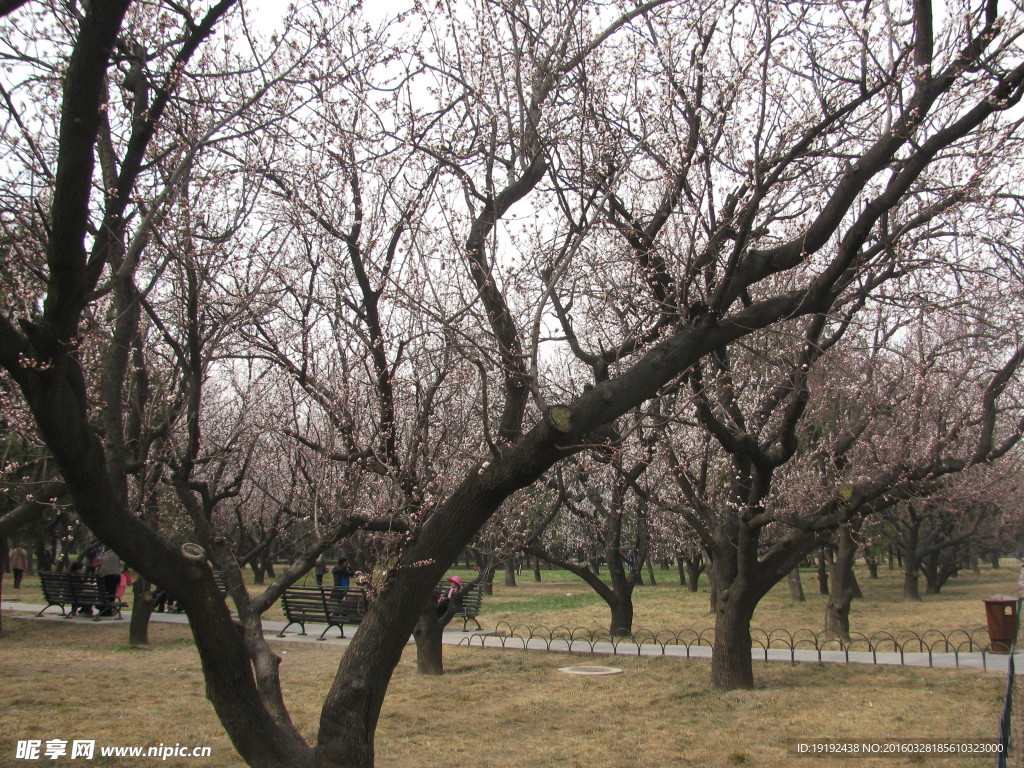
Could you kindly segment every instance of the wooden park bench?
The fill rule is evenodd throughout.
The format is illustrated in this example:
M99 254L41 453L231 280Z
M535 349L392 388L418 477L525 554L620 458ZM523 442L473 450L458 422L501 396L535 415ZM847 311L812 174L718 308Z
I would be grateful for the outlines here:
M47 572L43 571L38 573L46 605L36 616L41 616L47 608L55 605L59 607L66 618L70 618L73 614L65 611L65 606L69 606L72 610L83 607L95 610L94 621L99 621L101 613L108 613L117 619L121 619L121 610L128 604L109 596L96 576L74 575L68 572Z
M463 619L463 632L467 631L468 620L474 621L478 630L482 628L477 618L481 610L483 593L477 584L463 589L461 596L461 604L454 614L452 619ZM441 599L451 586L446 580L438 584L435 591L435 599Z
M340 637L345 638L344 624L356 625L361 621L367 610L366 590L359 587L346 588L314 586L295 586L286 589L282 596L282 606L288 623L277 636L284 637L287 630L292 624L299 624L301 628L300 636L306 634L305 623L328 624L317 640L324 640L327 632L332 626L340 629Z

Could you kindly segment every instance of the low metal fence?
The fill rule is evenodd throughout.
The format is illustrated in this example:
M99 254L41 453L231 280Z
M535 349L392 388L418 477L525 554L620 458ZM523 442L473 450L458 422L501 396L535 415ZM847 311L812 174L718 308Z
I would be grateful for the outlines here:
M842 639L830 633L808 629L751 629L752 648L765 660L777 660L788 652L789 661L796 664L798 652L811 651L811 660L885 664L922 664L919 654L927 657L927 667L935 666L940 654L945 655L941 665L959 667L963 655L970 653L973 667L980 657L982 669L987 669L989 655L998 654L1003 658L1009 649L990 641L987 627L978 627L968 630L959 629L945 632L938 630L856 633ZM605 629L537 626L499 622L494 631L471 634L460 644L581 653L623 655L668 655L686 657L707 656L715 641L715 628L671 630L638 629L631 632L614 634ZM911 661L906 658L908 654L916 655ZM802 652L800 660L809 660Z

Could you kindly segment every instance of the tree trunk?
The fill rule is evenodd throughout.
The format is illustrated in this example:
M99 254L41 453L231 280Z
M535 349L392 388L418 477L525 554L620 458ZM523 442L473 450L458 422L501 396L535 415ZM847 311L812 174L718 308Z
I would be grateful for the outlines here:
M844 640L849 640L849 616L852 600L855 596L853 568L856 554L856 547L849 524L840 527L838 544L832 568L831 589L825 612L825 635L831 639L838 638Z
M717 581L714 577L714 568L713 565L710 574L709 605L709 615L717 615L718 591Z
M436 606L428 602L421 611L413 633L417 652L417 669L420 674L437 676L443 674L443 629L437 619Z
M608 601L611 612L610 633L616 637L629 637L632 633L632 627L634 612L631 596L625 599L619 599Z
M0 637L3 637L3 623L2 619L3 597L3 581L4 575L3 568L0 568ZM0 545L5 551L7 546L5 541L0 541ZM5 561L7 555L4 555L0 560Z
M940 593L941 585L939 582L939 553L935 552L924 559L921 565L921 571L924 575L925 579L925 595L934 595Z
M923 602L920 594L918 585L919 575L917 566L907 559L904 574L903 601Z
M650 586L656 586L655 571L654 573L653 563L651 558L647 558L646 563L646 567Z
M799 567L794 567L787 575L787 582L791 600L794 602L805 602L806 599L802 585L800 574Z
M818 552L817 563L817 576L819 588L819 594L824 595L830 595L828 572L825 549L823 548Z
M852 591L852 595L854 599L864 599L863 593L860 587L856 572L853 567L853 563L851 563L850 574L850 587Z
M869 570L869 578L873 580L879 578L878 565L878 561L865 555L865 562Z
M148 646L150 642L148 635L150 619L153 609L153 600L154 594L150 589L150 583L143 577L137 574L132 585L133 599L132 613L129 625L129 645L133 647Z
M992 569L1000 569L1000 559L998 553L993 553L990 557L990 561Z
M720 589L717 604L715 635L711 668L711 683L714 688L720 690L753 689L753 666L752 662L750 625L755 601L744 599L732 589Z
M264 585L266 572L259 561L259 558L253 558L253 559L250 565L254 575L254 585Z
M534 556L533 561L534 580L537 584L542 582L541 562L539 558Z
M699 579L701 574L704 570L704 563L702 557L696 557L685 559L687 574L688 588L691 593L697 593L699 586Z
M510 558L504 562L504 585L508 587L517 587L516 578L516 571L514 559Z

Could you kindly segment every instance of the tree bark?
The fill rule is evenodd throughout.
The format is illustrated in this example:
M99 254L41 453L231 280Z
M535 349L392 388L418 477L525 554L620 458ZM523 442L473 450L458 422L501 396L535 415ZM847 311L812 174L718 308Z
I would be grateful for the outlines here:
M838 638L845 641L849 639L850 619L850 608L855 595L853 566L855 561L856 549L849 524L840 528L837 547L832 567L831 589L825 611L825 635L832 639Z
M753 665L752 661L750 624L755 604L752 600L745 598L732 589L722 588L718 596L711 673L711 683L714 688L720 690L753 689Z
M133 597L132 613L129 625L129 644L134 647L146 646L150 644L148 633L150 619L153 609L153 598L154 594L150 589L150 583L142 576L137 574L132 585Z
M443 664L443 629L438 620L435 606L430 603L426 603L421 611L413 632L417 654L417 671L424 675L442 675L444 671Z
M923 600L920 593L918 584L919 578L918 567L907 557L905 561L903 596L903 601L922 602Z
M800 575L799 567L796 567L787 574L787 582L791 600L794 602L805 602L806 598L804 592Z
M869 578L873 580L880 578L878 569L879 565L877 560L866 555L865 556L865 562L869 570Z
M611 613L610 631L613 637L629 637L632 633L632 625L634 617L634 607L631 599L622 600L620 599L614 599L608 602Z
M823 548L819 550L817 561L817 575L819 590L819 594L828 596L830 593L828 575L828 566L826 558L826 550Z
M504 585L508 587L517 587L515 564L513 558L509 558L504 563Z
M656 586L656 581L655 574L653 566L653 562L651 558L647 558L646 565L648 576L650 586Z

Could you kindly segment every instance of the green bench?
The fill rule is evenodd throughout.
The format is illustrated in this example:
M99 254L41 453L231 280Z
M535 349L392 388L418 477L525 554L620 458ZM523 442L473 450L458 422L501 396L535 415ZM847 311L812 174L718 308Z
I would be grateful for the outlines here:
M305 623L327 624L318 639L323 641L327 632L333 627L340 629L340 637L345 638L344 625L355 625L361 622L367 611L368 603L365 589L358 587L347 588L315 586L297 586L286 589L281 598L282 606L288 623L277 636L284 637L288 628L297 623L301 629L300 635L306 635Z

